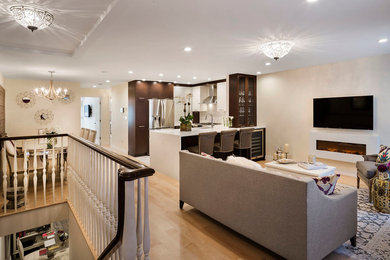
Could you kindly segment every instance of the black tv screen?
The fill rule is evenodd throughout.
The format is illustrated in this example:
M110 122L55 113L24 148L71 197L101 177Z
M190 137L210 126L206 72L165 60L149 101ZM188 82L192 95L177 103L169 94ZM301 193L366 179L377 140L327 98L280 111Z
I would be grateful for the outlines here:
M373 96L354 96L352 97L320 98L313 99L313 127L330 128L357 129L373 130Z
M91 117L92 113L92 109L91 105L84 105L84 117Z

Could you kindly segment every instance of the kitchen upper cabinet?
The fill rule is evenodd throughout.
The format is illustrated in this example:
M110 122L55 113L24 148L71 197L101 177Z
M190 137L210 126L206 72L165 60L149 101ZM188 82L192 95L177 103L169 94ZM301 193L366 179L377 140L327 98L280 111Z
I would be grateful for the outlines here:
M257 121L256 116L257 111L256 110L257 105L256 90L256 75L238 74L229 75L229 115L234 117L233 120L233 126L238 127L255 126Z
M227 92L227 82L217 83L217 110L219 110L228 111Z
M192 110L195 111L200 111L200 101L201 103L200 96L200 86L197 86L192 88Z

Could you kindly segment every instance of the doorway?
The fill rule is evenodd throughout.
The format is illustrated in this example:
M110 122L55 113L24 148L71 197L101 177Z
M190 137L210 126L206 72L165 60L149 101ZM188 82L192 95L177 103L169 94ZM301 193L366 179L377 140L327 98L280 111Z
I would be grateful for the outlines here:
M95 143L99 145L100 145L101 141L101 104L100 97L81 97L81 128L91 129L96 131L96 136Z

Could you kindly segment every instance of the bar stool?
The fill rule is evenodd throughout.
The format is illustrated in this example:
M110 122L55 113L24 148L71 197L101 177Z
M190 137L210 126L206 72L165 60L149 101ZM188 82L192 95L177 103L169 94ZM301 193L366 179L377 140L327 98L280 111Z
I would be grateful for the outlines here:
M237 150L238 150L238 155L241 156L243 151L246 151L246 156L244 156L248 159L250 159L250 152L252 145L252 134L254 130L254 128L246 128L244 129L240 129L239 134L239 139L234 141L234 149Z
M226 161L227 156L233 154L234 148L234 141L237 130L228 130L226 131L221 131L220 138L220 143L216 143L214 146L214 152L216 156L217 157L221 158Z
M214 144L215 140L215 136L217 135L217 132L213 131L215 132L200 133L198 137L198 145L196 146L192 146L187 148L189 151L195 153L200 154L203 152L207 154L212 155L213 153Z

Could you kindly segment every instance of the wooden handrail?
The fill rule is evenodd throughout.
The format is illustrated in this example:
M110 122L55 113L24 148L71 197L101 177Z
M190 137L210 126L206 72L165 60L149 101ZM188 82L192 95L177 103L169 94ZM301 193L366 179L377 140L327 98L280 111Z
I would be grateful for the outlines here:
M20 136L12 137L0 137L0 142L2 146L4 141L19 140L36 139L45 138L62 137L67 136L115 162L123 166L118 171L118 221L117 232L114 238L106 247L98 258L100 260L107 259L122 245L124 227L125 209L125 182L151 176L155 173L154 169L145 166L136 161L103 148L85 139L69 134L49 134L45 135Z
M88 140L69 134L58 134L36 135L27 136L5 137L0 137L0 144L4 141L24 140L31 139L53 138L56 137L63 137L67 136L79 142L100 154L114 161L124 167L130 169L149 168L144 165L136 161L122 155L115 153L104 148ZM143 176L137 177L142 178Z

